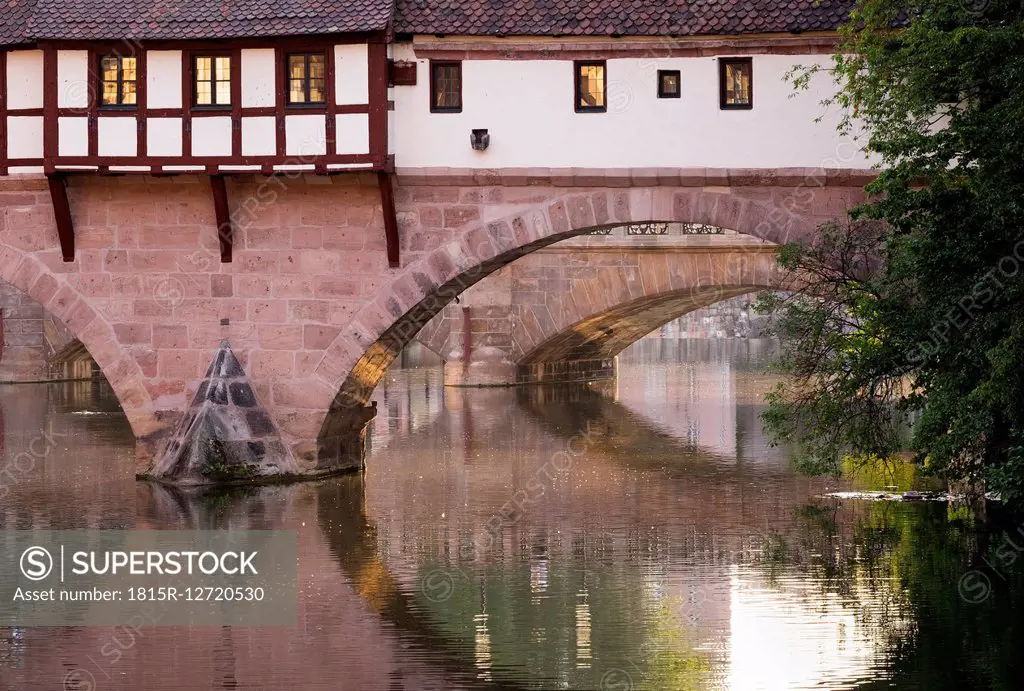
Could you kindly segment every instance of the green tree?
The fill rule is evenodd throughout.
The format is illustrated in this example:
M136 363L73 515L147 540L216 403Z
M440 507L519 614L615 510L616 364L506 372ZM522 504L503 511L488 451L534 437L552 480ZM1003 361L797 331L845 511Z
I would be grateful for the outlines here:
M1024 501L1024 87L1024 11L1019 0L920 0L859 0L841 33L842 43L831 68L840 90L829 102L849 114L841 127L860 136L867 150L879 157L882 173L868 188L870 201L854 211L848 221L827 226L813 242L784 247L779 257L795 294L762 297L761 308L777 312L775 331L783 343L780 368L793 376L771 394L763 422L777 442L793 442L806 469L836 471L849 456L889 456L909 444L918 462L951 481L996 490L1012 501ZM812 69L794 74L797 85L807 85Z

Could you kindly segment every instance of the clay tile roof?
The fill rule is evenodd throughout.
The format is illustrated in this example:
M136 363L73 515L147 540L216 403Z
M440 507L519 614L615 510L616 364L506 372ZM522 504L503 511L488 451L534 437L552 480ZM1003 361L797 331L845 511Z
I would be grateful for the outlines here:
M27 34L28 20L37 0L0 0L0 45L11 45L29 42Z
M160 40L327 34L384 30L391 17L395 0L0 0L0 8L4 3L32 1L36 6L28 18L26 34L33 39L94 40L119 39ZM0 32L6 22L8 13L4 11Z
M845 19L856 0L502 0L398 0L394 29L400 33L472 35L559 35L604 36L619 34L637 36L682 36L757 33L782 33L835 30Z

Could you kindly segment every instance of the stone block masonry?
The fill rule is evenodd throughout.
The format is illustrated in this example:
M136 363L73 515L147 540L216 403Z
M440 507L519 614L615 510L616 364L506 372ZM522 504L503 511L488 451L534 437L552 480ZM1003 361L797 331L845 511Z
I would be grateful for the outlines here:
M92 371L91 357L75 348L77 339L65 325L46 311L42 305L9 283L0 281L0 302L2 345L0 349L0 381L5 382L41 381L64 378L77 373L89 376Z
M2 310L2 326L3 342L0 354L0 381L10 381L39 380L46 377L48 350L43 328L45 312L41 305L10 284L0 282L0 310Z
M113 388L138 439L138 470L148 470L192 399L222 340L227 339L300 472L331 465L324 449L351 448L371 413L365 412L374 389L393 359L446 304L490 273L546 245L607 225L656 221L688 221L714 224L776 242L810 235L818 223L861 198L863 181L848 175L782 170L769 175L711 174L702 170L701 177L661 174L655 179L623 173L585 176L586 186L574 186L574 178L534 170L531 176L420 171L411 176L399 171L395 190L402 266L389 269L377 180L366 174L285 177L233 176L226 182L235 228L233 262L221 263L209 180L204 176L72 176L68 188L76 239L75 261L63 262L45 178L11 177L0 180L0 278L35 300L84 344ZM317 445L326 429L333 443Z

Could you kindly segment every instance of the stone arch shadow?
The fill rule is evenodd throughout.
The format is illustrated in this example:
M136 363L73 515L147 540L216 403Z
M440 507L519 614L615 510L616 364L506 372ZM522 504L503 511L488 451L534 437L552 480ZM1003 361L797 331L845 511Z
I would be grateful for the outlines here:
M375 413L375 408L366 406L372 393L397 355L435 315L458 295L493 272L523 256L557 242L603 228L636 223L701 223L729 229L777 244L812 235L817 222L775 203L702 188L638 187L619 190L567 190L546 202L518 208L496 219L467 227L449 242L397 272L375 301L362 308L326 351L315 373L322 387L310 394L318 397L323 417L317 442L317 467L324 469L361 468L365 426ZM745 293L757 288L740 285Z
M139 362L126 350L122 348L111 324L67 278L68 274L55 272L36 256L6 244L0 244L0 279L10 284L41 305L44 311L59 320L89 353L113 391L140 446L145 449L148 442L163 426L154 410L152 399L145 385L145 377Z
M748 283L705 287L684 288L649 297L642 297L572 323L536 345L515 362L516 383L567 382L609 377L614 374L614 358L632 344L667 323L690 312L712 305L720 301L763 290L771 290L776 287L769 283Z

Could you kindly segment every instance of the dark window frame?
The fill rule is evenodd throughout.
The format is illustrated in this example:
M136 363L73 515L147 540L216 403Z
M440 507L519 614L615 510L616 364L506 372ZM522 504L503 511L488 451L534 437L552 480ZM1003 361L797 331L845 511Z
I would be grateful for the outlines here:
M288 52L284 54L283 76L284 80L285 104L286 108L323 108L327 103L329 96L328 83L334 76L328 73L328 60L326 50ZM310 71L310 57L319 57L323 59L324 72L322 93L324 100L316 101L310 101L311 82ZM306 100L293 102L291 98L291 83L292 79L290 69L291 62L293 57L304 57L303 93Z
M123 54L115 52L109 53L99 53L96 59L98 82L98 88L96 96L96 105L102 110L136 110L138 99L138 86L144 77L140 70L141 62L138 55L134 53ZM104 103L104 85L110 81L105 79L104 61L114 57L117 61L117 73L115 81L117 89L117 104L110 104ZM131 80L135 85L135 91L136 103L123 104L124 94L124 82L123 73L124 67L122 61L127 58L135 59L135 79Z
M657 96L659 99L670 98L681 98L681 70L657 70ZM671 77L675 77L677 88L674 94L665 90L665 79Z
M719 58L719 75L720 109L725 110L751 110L753 106L754 83L753 76L753 57L735 57L731 58ZM749 72L749 98L747 103L733 103L731 104L727 102L727 70L729 65L742 65L746 66Z
M573 90L574 106L575 113L606 113L607 109L608 73L606 60L578 60L573 62L574 74L574 86ZM603 71L602 90L602 106L587 106L581 105L582 98L581 87L581 70L586 67L601 67Z
M231 91L236 77L236 69L231 53L223 52L192 53L190 63L191 73L190 77L192 90L191 108L201 110L230 110L233 105L230 101L232 95ZM209 58L213 60L211 66L213 79L207 80L211 85L211 95L216 101L216 86L219 80L216 79L216 58L225 58L229 59L229 78L227 82L229 87L229 102L225 104L218 103L204 104L198 103L198 59Z
M429 83L430 113L458 113L462 112L463 106L463 78L462 61L448 60L432 61L429 64ZM436 105L438 92L437 75L437 68L453 67L457 68L458 74L458 106L440 106Z

